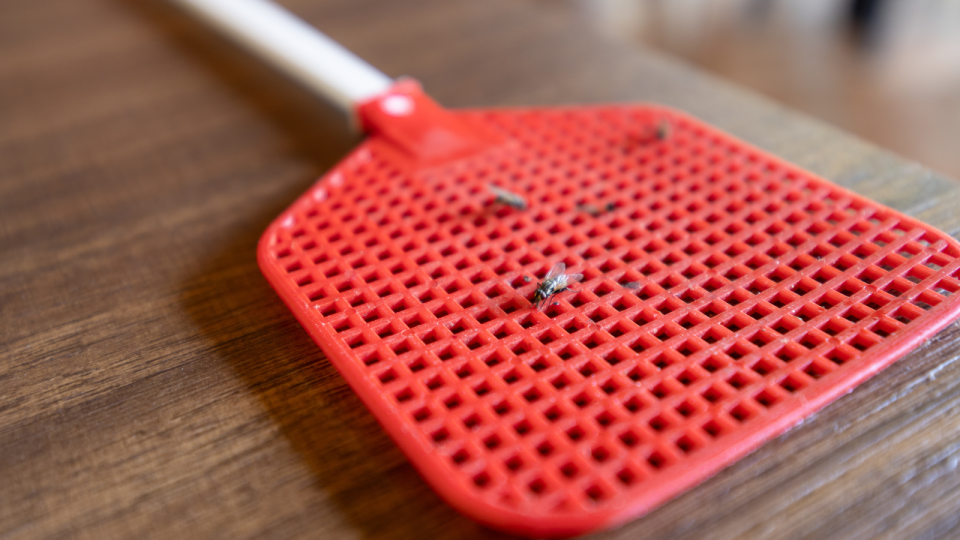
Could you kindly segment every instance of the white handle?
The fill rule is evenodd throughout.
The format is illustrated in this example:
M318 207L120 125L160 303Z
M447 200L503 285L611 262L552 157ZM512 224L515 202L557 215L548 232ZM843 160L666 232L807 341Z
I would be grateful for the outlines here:
M393 84L392 80L340 45L279 6L267 0L170 0L202 18L311 90L318 93L351 114L357 103L384 92Z

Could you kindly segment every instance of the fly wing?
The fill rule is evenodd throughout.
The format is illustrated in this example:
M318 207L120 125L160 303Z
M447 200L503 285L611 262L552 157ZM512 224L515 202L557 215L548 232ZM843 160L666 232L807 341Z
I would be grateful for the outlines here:
M566 270L566 266L564 262L558 262L552 267L544 279L544 281L550 280L559 276L563 274Z
M496 198L501 199L509 199L513 194L508 191L498 187L492 184L488 184L488 189Z
M578 282L583 278L583 274L561 274L555 281L556 285L555 289L559 292L566 289L570 285L574 283Z

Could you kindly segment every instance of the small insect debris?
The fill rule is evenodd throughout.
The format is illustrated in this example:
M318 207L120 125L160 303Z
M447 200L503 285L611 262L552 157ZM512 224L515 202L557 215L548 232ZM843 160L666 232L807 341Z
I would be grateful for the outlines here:
M633 282L628 282L623 284L623 287L630 290L638 290L640 287L640 282L636 281L631 281Z
M528 276L524 275L523 277L523 281L526 283L529 283L533 279Z
M542 311L556 295L569 290L569 285L581 281L584 274L566 274L566 265L562 262L558 262L549 271L542 282L539 282L535 290L532 302L538 311Z
M669 121L664 119L659 121L656 130L656 138L661 141L668 139L672 133L672 126Z
M527 210L527 202L525 198L520 195L491 184L487 185L489 190L495 197L494 202L496 204L501 204L515 208L519 210Z
M581 204L577 206L577 209L594 217L598 216L605 212L610 212L616 209L616 205L612 202L609 202L602 206L603 207L590 203Z
M576 206L578 210L587 214L595 217L601 214L600 208L596 205L587 203L588 204L580 204Z

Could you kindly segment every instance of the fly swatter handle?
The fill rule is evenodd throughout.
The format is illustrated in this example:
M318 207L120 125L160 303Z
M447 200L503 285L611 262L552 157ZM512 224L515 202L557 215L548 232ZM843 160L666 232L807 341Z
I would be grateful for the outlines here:
M301 84L324 97L352 116L358 104L386 91L395 82L340 45L279 6L267 0L170 0L205 20Z

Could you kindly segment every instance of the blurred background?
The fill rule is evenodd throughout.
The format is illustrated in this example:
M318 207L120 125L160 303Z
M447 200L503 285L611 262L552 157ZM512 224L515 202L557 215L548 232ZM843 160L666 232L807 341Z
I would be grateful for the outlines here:
M960 179L960 0L579 0L578 5L592 22L610 38L638 43L689 62L800 111L810 114L941 172Z

